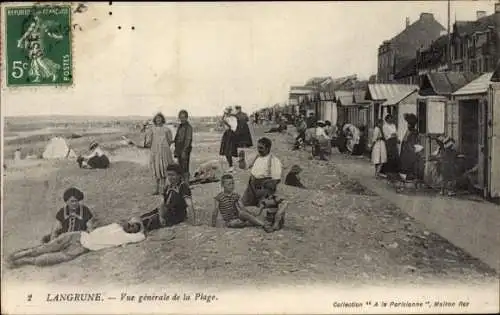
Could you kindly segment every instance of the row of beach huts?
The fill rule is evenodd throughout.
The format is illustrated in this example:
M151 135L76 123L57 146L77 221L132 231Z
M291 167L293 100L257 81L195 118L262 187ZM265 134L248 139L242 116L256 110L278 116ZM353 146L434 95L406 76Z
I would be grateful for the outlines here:
M273 110L289 114L314 113L317 120L328 120L340 126L345 123L353 124L359 127L364 126L368 132L368 137L371 138L375 122L389 114L396 118L399 139L403 138L406 131L406 124L403 117L404 113L414 113L417 117L420 142L424 147L424 155L427 161L432 153L437 149L434 137L441 135L446 135L454 138L458 151L465 156L465 163L470 167L478 165L477 182L485 197L500 198L500 68L496 71L480 74L460 72L433 72L423 75L418 85L385 83L372 83L358 80L356 75L336 79L329 77L309 79L304 86L291 86L287 104L273 108Z

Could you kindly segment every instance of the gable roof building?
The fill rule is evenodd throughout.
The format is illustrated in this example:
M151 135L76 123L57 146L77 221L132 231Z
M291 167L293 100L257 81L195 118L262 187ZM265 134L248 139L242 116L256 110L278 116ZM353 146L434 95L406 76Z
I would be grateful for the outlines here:
M394 75L399 72L415 57L415 53L417 49L427 47L436 39L444 33L445 29L434 17L432 13L421 13L420 18L412 24L407 21L407 25L405 29L397 35L391 39L383 42L379 47L378 54L378 66L377 81L380 83L391 83L394 79Z

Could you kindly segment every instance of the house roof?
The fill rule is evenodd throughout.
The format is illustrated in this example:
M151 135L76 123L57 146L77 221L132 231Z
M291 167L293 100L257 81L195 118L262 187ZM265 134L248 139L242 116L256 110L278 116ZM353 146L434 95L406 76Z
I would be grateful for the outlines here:
M412 24L407 27L401 32L390 40L385 42L384 46L388 42L392 50L397 52L395 57L396 61L395 70L396 73L402 70L402 69L415 55L416 50L420 48L425 48L429 46L433 40L439 37L441 32L446 29L436 20L432 14L422 12L420 18Z
M332 78L330 77L315 77L310 79L306 82L306 86L312 86L323 85L327 84L332 81Z
M440 95L450 95L454 92L461 88L479 76L479 75L465 72L431 72L426 75L435 94Z
M354 106L355 104L354 99L354 95L353 91L338 90L336 91L335 92L335 97L337 101L338 102L343 106Z
M453 94L454 96L465 95L481 94L486 93L490 84L493 74L494 73L490 72L482 75L478 78L472 81L455 92Z
M377 100L381 101L383 100L393 102L397 99L401 100L401 99L405 97L412 92L418 89L418 86L414 85L400 84L368 84L368 90L369 94L367 99L373 100Z
M382 106L388 106L395 105L399 103L410 95L418 91L418 87L414 85L414 89L406 91L402 91L399 93L393 95L383 103L382 102Z
M296 96L303 95L307 95L314 91L315 90L314 87L308 86L291 86L289 92L289 96Z
M340 90L348 88L351 88L353 82L357 81L357 75L352 75L344 77L338 78L333 79L330 84L330 88L333 90Z
M458 21L454 24L454 28L455 32L462 36L465 35L470 35L476 32L480 32L484 31L489 27L500 27L500 13L494 13L494 14L481 18L475 21Z
M354 90L353 95L354 99L353 99L355 103L366 103L368 100L365 99L365 95L366 95L365 91L360 89L356 89L358 90Z

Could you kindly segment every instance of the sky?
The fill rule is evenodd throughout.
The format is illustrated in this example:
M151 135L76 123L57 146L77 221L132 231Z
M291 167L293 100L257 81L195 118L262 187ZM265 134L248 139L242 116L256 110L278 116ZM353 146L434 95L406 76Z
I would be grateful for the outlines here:
M174 117L180 109L187 109L192 116L219 116L225 106L239 104L248 112L273 104L287 102L289 86L304 84L309 78L323 76L339 77L355 74L362 80L376 73L378 45L404 30L406 16L413 24L422 12L430 12L446 29L447 25L447 1L354 2L307 2L171 3L91 3L87 12L74 14L73 22L79 24L83 30L76 29L73 34L73 51L74 85L70 87L6 88L2 82L1 104L3 116L64 115L102 115L106 116L151 115L158 111ZM483 10L490 14L494 12L494 1L452 1L451 20L476 20L476 10ZM2 67L2 79L5 78L5 67Z

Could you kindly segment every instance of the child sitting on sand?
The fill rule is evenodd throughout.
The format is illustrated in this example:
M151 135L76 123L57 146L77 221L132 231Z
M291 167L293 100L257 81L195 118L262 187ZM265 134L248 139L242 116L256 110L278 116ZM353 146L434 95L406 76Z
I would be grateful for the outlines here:
M93 213L84 205L80 203L84 198L84 193L78 189L73 187L66 190L63 195L63 199L66 205L57 212L55 224L50 234L46 235L42 238L42 243L46 243L54 239L61 234L70 232L87 231L92 231L92 223Z
M163 203L157 208L149 212L144 214L140 217L143 223L145 230L149 231L176 225L186 221L188 217L188 208L192 216L192 224L197 225L196 214L193 206L191 189L184 179L184 174L183 170L179 164L171 164L166 167L166 175L169 184L165 188L163 194Z
M264 230L269 233L282 229L284 225L284 220L287 204L284 199L276 195L276 189L272 187L266 187L269 192L267 196L260 201L260 212L265 211L265 219Z
M217 218L220 211L226 227L233 228L241 228L252 225L264 227L264 222L250 214L245 208L241 202L239 193L234 192L234 177L230 174L224 174L221 179L221 185L224 190L215 197L215 205L212 217L212 226L216 227Z

